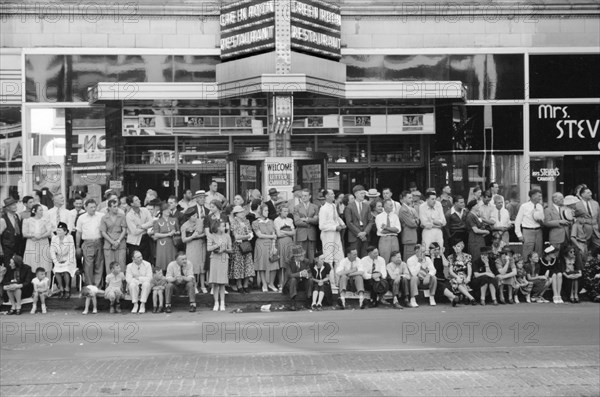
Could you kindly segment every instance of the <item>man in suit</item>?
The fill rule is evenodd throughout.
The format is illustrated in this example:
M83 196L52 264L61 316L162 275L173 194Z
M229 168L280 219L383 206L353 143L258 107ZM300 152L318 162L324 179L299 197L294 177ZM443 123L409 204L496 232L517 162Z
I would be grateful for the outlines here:
M583 231L586 237L588 248L590 251L597 247L600 247L600 230L599 226L600 222L600 204L592 198L592 190L586 187L580 191L581 201L576 204L575 209L575 217L577 218L577 222L581 223Z
M361 258L366 256L366 250L368 243L368 237L374 222L373 217L371 213L369 204L364 199L367 192L362 186L358 185L353 190L355 201L353 204L348 204L344 211L344 216L348 230L348 241L350 249L356 249L359 257Z
M4 265L8 268L9 263L14 254L22 255L23 242L22 233L22 221L17 213L17 201L13 197L9 197L4 200L3 214L1 219L0 217L0 237L1 251L4 256Z
M293 217L297 229L296 236L296 240L302 247L307 254L308 258L310 261L314 260L315 248L315 243L317 239L318 214L319 210L317 206L310 202L311 195L307 188L301 191L301 200L300 204L296 205L293 210Z
M447 252L452 252L451 249L458 241L462 241L466 248L467 240L467 229L465 221L468 212L465 208L465 201L462 195L456 195L453 200L454 204L445 214L446 220L447 220L445 229L448 238L446 248Z
M291 248L292 256L284 265L285 277L286 281L282 291L284 294L288 294L292 302L291 309L293 311L297 310L296 298L298 291L304 289L308 294L311 261L305 258L305 253L301 245L296 245Z
M399 217L401 224L401 242L403 246L403 254L402 256L405 260L414 254L414 247L418 241L418 237L419 217L413 205L413 194L409 191L405 190L401 194L402 205L399 211Z
M544 209L544 226L549 230L549 243L557 249L560 249L561 245L570 238L569 221L565 218L563 205L564 201L563 193L557 192L552 195L552 202Z
M199 190L194 193L193 200L189 206L193 206L195 205L198 212L198 217L200 221L203 221L205 217L209 214L209 210L206 204L206 192L203 190ZM187 216L182 220L187 221Z
M289 211L289 215L293 215L295 207L299 205L302 201L302 197L303 189L301 185L295 185L293 188L292 193L293 197L289 200L288 200L287 204Z
M278 215L277 207L278 203L278 195L279 193L276 188L272 188L268 190L269 199L264 203L267 205L268 209L268 218L272 220L276 219Z
M180 226L183 222L183 216L184 218L183 212L178 209L178 201L176 196L172 195L168 198L168 205L169 217L176 218Z

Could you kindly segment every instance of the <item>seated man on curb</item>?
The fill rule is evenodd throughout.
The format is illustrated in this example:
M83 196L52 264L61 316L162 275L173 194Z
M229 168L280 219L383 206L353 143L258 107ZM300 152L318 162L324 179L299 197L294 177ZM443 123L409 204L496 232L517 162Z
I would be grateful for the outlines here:
M399 303L399 299L403 294L405 304L408 305L409 285L410 275L406 263L402 261L401 255L399 251L393 251L391 254L391 262L386 267L388 275L388 281L391 286L391 290L393 294L393 306L398 309L403 309L402 305Z
M308 294L310 274L310 261L305 258L305 251L301 245L296 245L291 248L292 257L285 263L284 271L286 272L286 278L287 280L282 290L284 294L289 294L292 304L290 309L293 311L297 311L296 299L297 293L299 289L304 289Z
M189 312L196 312L195 279L193 269L193 264L187 260L185 253L180 251L177 255L176 260L169 263L166 272L166 276L167 284L165 290L165 313L172 313L171 305L172 297L174 288L180 290L185 289L189 298L190 305Z
M382 298L388 290L388 285L386 280L387 274L385 260L380 256L377 248L373 246L369 246L367 249L367 256L361 259L359 270L362 272L362 277L364 281L365 288L371 292L371 307L377 307L379 303L389 305L389 303ZM365 306L363 301L360 307L363 310Z
M142 253L135 249L132 256L132 263L128 264L126 270L126 281L133 305L132 313L138 313L138 301L139 303L139 313L145 313L145 304L151 290L151 282L153 274L151 264L143 259Z
M418 307L415 297L418 295L418 288L420 286L429 290L429 298L431 307L436 305L434 296L437 288L436 270L431 259L425 255L426 253L426 248L422 245L415 245L415 255L411 256L407 261L408 270L411 276L410 283L410 295L411 293L410 307Z
M364 299L364 287L363 278L359 269L361 260L358 257L358 253L356 248L350 248L348 250L346 258L344 258L336 268L335 271L337 277L337 284L339 288L339 292L340 308L345 310L346 306L345 301L346 297L345 295L349 285L353 284L355 290L359 296L359 306L362 306Z

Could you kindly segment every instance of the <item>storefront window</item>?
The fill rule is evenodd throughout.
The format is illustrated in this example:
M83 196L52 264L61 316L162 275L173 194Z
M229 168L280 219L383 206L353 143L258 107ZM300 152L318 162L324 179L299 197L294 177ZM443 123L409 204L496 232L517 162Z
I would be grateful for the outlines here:
M21 145L22 135L21 112L20 107L0 107L0 197L5 198L11 196L17 197L19 181L22 179L22 165L23 151Z
M600 76L597 71L600 67L600 54L561 54L559 55L530 55L529 59L530 75L530 98L597 98L600 91Z

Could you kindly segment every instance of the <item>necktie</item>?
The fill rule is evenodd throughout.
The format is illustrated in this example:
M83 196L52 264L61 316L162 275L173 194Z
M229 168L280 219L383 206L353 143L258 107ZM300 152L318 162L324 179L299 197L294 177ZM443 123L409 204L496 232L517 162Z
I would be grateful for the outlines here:
M587 208L590 215L592 215L592 211L591 208L590 203L591 202L587 201Z
M559 208L558 210L560 219L563 220L564 218L563 210Z
M374 260L373 261L372 268L372 272L373 274L376 270L376 264Z
M358 212L359 216L359 223L361 227L363 225L362 216L362 203L358 201L356 201L357 205Z
M13 215L13 219L14 225L15 235L20 235L21 231L20 233L19 219L17 214Z
M389 228L391 227L390 216L389 212L387 215L387 218L386 227Z
M501 222L501 209L498 209L498 222Z

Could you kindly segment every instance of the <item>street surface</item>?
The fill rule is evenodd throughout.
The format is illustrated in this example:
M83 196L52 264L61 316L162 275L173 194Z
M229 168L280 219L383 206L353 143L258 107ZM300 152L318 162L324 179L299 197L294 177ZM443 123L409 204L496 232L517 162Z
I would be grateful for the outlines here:
M171 314L121 315L102 314L83 316L76 312L50 312L46 315L1 316L0 396L190 396L223 395L247 396L278 395L368 396L385 395L489 396L541 395L600 396L600 304L583 303L578 305L529 304L478 307L422 306L417 309L380 309L310 312L235 313L201 310L196 313L178 311Z

